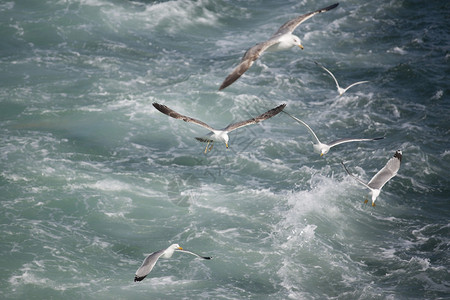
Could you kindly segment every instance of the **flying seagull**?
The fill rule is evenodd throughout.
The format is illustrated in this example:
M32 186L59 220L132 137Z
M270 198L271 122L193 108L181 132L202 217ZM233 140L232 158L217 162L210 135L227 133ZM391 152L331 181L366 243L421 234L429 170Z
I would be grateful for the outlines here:
M136 272L135 274L134 281L142 281L151 271L160 257L169 258L173 255L174 251L182 252L196 256L203 259L210 260L212 257L204 257L190 251L185 250L177 244L173 244L166 249L165 249L154 252L148 255L144 260L142 264Z
M339 3L334 4L329 6L297 17L287 22L280 27L276 33L272 35L269 39L254 46L247 50L238 66L228 75L220 87L219 90L223 89L230 85L240 77L245 72L251 67L255 60L259 58L263 53L264 51L275 52L289 49L295 46L297 46L303 49L300 38L292 33L300 24L317 14L328 11L337 7Z
M397 150L392 158L390 158L386 164L367 184L363 181L357 177L351 174L346 167L343 162L341 162L346 172L355 179L366 187L371 190L372 198L372 206L375 206L375 202L380 193L383 186L392 178L396 175L400 167L401 162L402 158L402 150ZM368 202L367 198L364 203Z
M309 131L314 140L313 142L313 146L314 152L319 153L321 157L322 156L327 153L329 152L330 148L336 146L340 144L351 142L370 141L384 139L384 137L372 138L345 138L336 140L331 142L327 144L320 142L320 141L317 136L308 124L292 115L284 111L283 112L285 113L295 120L299 123L305 126Z
M320 66L323 69L331 75L335 82L339 96L342 96L347 90L356 85L357 85L369 82L370 81L359 81L352 84L345 88L341 88L336 78L332 73L331 71L330 71L322 65L315 61L316 65Z
M255 124L270 118L276 115L283 110L286 104L280 105L254 118L244 121L233 123L229 125L223 129L219 130L213 128L207 124L199 120L186 116L180 114L176 112L168 107L164 105L159 104L155 102L153 105L156 109L165 114L171 117L176 119L180 119L186 122L194 123L212 131L202 138L196 137L196 139L202 142L206 142L207 144L204 152L206 153L208 151L208 147L210 144L209 151L212 149L214 141L220 141L224 142L227 149L229 138L228 133L238 128L252 124Z

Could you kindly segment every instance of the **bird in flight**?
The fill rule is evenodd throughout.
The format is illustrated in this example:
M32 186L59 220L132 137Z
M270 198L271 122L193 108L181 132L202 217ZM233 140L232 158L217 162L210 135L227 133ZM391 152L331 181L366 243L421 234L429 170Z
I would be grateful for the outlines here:
M370 81L359 81L354 83L350 85L345 88L340 87L340 86L336 78L331 71L330 71L322 65L317 62L315 62L315 63L331 75L335 82L339 96L342 96L347 90L356 85L357 85L369 82Z
M372 138L345 138L336 140L329 143L323 143L319 140L317 136L308 124L292 115L287 112L283 111L285 113L299 123L305 126L308 130L314 140L313 142L313 146L314 152L319 153L321 157L325 154L327 154L332 147L345 143L353 142L370 141L384 139L384 137Z
M224 128L219 130L213 128L207 124L201 121L178 113L166 106L155 102L153 105L156 109L165 114L171 117L176 119L180 119L186 122L190 122L199 125L211 131L204 137L196 137L196 139L202 142L206 142L207 144L204 151L206 154L209 148L209 152L213 147L214 141L223 141L228 149L229 138L228 133L241 127L247 126L248 125L255 124L270 118L276 115L282 111L287 104L282 104L254 118L247 120L233 123Z
M142 281L151 271L160 257L167 258L172 257L173 253L176 251L193 255L203 259L209 260L213 257L204 257L190 251L185 250L177 244L171 244L168 248L157 251L150 254L146 257L141 265L138 269L135 274L134 281Z
M380 193L383 186L392 178L397 175L398 170L399 170L402 158L402 150L397 150L392 158L390 158L384 167L367 183L366 183L354 175L350 173L342 161L341 163L347 173L359 182L366 187L371 190L372 198L372 206L375 206L375 202ZM367 198L364 203L368 202Z
M297 17L287 22L280 27L275 34L274 34L267 40L252 47L247 50L238 66L228 75L219 88L221 90L229 86L251 67L255 60L259 58L265 51L272 52L276 52L289 49L295 46L297 46L303 49L300 38L292 33L300 24L317 14L328 11L337 7L339 3L335 3L335 4Z

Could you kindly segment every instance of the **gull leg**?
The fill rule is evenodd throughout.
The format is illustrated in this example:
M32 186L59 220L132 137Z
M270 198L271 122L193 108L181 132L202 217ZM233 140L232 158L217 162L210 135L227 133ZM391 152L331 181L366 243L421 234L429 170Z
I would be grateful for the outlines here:
M376 206L374 202L373 201L372 205L374 208Z
M213 142L211 142L211 147L210 145L209 151L211 151L213 147L214 143L213 145Z
M367 198L364 200L364 204L367 204L368 203L368 199Z
M205 155L207 152L207 150L210 142L208 141L204 151Z

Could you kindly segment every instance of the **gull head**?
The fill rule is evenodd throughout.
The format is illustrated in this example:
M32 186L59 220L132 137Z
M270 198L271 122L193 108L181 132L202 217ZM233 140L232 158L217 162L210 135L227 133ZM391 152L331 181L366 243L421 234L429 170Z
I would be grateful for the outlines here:
M380 189L374 189L371 191L372 195L372 206L375 207L375 202L381 191Z
M294 35L292 35L292 39L293 39L294 46L297 46L303 50L304 48L301 43L301 41L299 37Z
M218 139L225 143L227 150L229 146L229 144L228 146L229 138L229 137L227 133L225 132L223 132L223 133L219 135Z
M211 137L215 140L224 142L226 146L227 149L228 147L229 137L226 131L221 131L217 130L219 131L215 131Z
M162 256L165 258L170 258L173 254L175 250L182 250L184 249L177 244L173 244L167 248Z
M346 89L339 87L337 87L338 93L340 98L346 91Z
M331 148L327 145L322 143L315 143L317 144L313 144L313 148L315 152L320 154L320 156L322 156L328 153L330 149Z
M297 46L303 49L303 46L301 45L301 41L299 37L289 33L290 34L284 34L279 37L278 42L269 47L266 51L271 52L276 52L290 49L291 48Z

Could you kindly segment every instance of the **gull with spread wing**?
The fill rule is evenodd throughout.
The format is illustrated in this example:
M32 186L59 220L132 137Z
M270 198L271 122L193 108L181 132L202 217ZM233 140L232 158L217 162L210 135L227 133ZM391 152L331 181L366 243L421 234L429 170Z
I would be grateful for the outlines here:
M154 252L148 255L144 260L142 264L136 272L135 275L134 281L142 281L151 271L160 257L164 258L168 258L172 257L172 256L175 251L190 254L198 257L202 259L210 260L213 257L204 257L190 251L185 250L177 244L173 244L165 249Z
M367 183L366 183L354 175L350 173L342 161L341 163L347 173L355 179L366 187L371 190L372 198L372 206L375 206L375 202L380 193L383 186L392 178L397 175L398 170L399 170L402 158L402 150L397 150L392 158L390 158L384 167ZM364 203L368 202L367 198Z
M331 10L338 6L338 3L297 17L287 22L280 27L275 34L272 35L269 39L254 46L247 50L238 66L229 74L221 85L219 90L226 88L234 82L245 72L251 67L255 60L259 58L265 51L272 52L276 52L289 49L293 47L297 46L303 49L300 38L292 33L300 24L317 14Z
M285 113L299 123L305 126L308 130L314 140L313 142L313 146L314 152L319 153L321 157L325 154L327 154L332 147L345 143L353 142L370 141L384 139L384 137L372 138L345 138L336 140L331 142L327 144L320 141L317 136L308 124L292 115L287 112L283 111Z
M359 81L352 84L345 88L341 88L336 78L331 71L330 71L322 65L317 62L315 62L315 63L331 75L335 82L339 96L342 96L347 90L356 85L357 85L369 82L370 81Z
M168 107L164 105L159 104L155 102L153 105L156 109L165 114L173 118L182 120L186 122L190 122L196 124L205 128L212 131L204 137L196 137L197 140L207 143L206 147L204 151L206 153L208 151L208 147L210 144L209 151L212 149L214 141L223 141L228 149L229 138L228 133L241 127L247 126L248 125L255 124L270 118L276 115L282 111L287 104L282 104L254 118L247 120L239 122L233 123L229 125L223 129L219 130L213 128L207 124L201 121L178 113Z

